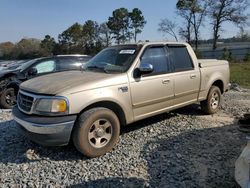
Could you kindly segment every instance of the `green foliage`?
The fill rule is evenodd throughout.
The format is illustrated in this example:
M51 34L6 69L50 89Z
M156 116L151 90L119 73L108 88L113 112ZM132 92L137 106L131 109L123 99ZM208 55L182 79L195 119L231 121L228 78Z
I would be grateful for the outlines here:
M147 22L146 21L143 15L142 16L142 11L137 8L135 8L129 13L129 17L131 21L131 23L130 28L134 31L133 34L134 41L137 42L137 35L142 32L142 30Z
M58 48L61 50L58 50L64 53L64 54L75 53L79 51L82 51L83 42L82 39L82 29L83 31L82 25L78 24L80 23L76 23L74 24L60 34L59 33L58 39L60 47Z
M40 40L31 38L24 38L17 43L15 44L9 42L0 44L0 50L2 53L0 57L2 59L28 59L35 58L43 56L45 56L44 50L41 48L40 44Z
M250 62L246 62L242 63L230 63L230 74L231 82L234 82L240 85L241 87L248 88L250 89L249 74L250 76Z
M143 31L141 30L145 27L146 21L141 11L137 8L134 8L131 13L125 8L120 8L113 11L112 16L108 18L108 20L107 25L117 44L124 43L127 41L131 41L132 36L135 42L137 41L137 35Z
M92 55L96 53L103 48L103 45L101 41L100 34L100 27L98 23L94 21L90 20L87 20L83 25L76 23L71 26L60 34L59 35L58 40L59 38L59 43L55 52L55 54L73 54L77 53L82 54L90 54Z
M250 62L250 52L248 52L244 58L244 61L249 62Z
M3 42L5 43L1 43L0 46L0 57L2 57L2 59L11 59L13 50L14 50L15 46L13 43L9 42Z
M112 34L115 35L112 37L116 40L117 44L124 43L125 43L127 38L129 34L129 13L127 9L125 8L121 8L114 10L111 17L108 18L108 20L107 25L109 29L110 29Z
M225 48L223 50L222 58L223 60L232 61L233 60L231 51L229 49Z
M111 45L111 32L109 28L108 27L106 22L105 22L101 24L99 28L99 33L100 37L99 35L102 44L106 47L110 45Z
M43 52L45 56L48 56L53 55L55 48L56 44L55 39L50 36L51 35L46 35L44 39L41 41L40 45L41 49L45 52Z

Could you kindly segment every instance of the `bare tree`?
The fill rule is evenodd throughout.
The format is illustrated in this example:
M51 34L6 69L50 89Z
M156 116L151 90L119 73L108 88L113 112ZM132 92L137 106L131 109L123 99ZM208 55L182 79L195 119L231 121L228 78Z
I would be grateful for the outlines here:
M159 22L159 26L158 31L163 33L164 34L168 34L175 38L176 41L178 41L178 38L176 32L177 24L168 19L162 19L160 23Z
M178 0L177 4L176 5L177 10L177 14L182 17L185 21L184 26L180 28L180 33L182 37L186 38L187 42L191 44L191 37L193 32L194 32L194 36L195 46L196 50L198 47L199 35L200 31L200 27L201 27L205 17L207 8L208 6L208 0Z
M191 13L189 14L184 14L183 12L182 16L185 20L185 21L179 29L179 34L182 38L186 40L187 43L191 44L192 36L191 38L193 31L193 30L191 22L192 18L192 14Z
M192 7L192 15L193 19L192 20L192 24L194 29L195 43L195 48L197 51L198 47L199 37L200 32L200 28L203 22L207 12L208 2L203 0L201 1L199 1L195 0L194 5Z
M210 8L209 13L212 21L213 29L213 49L217 49L217 42L220 37L220 33L222 28L222 24L226 22L231 22L237 25L238 26L243 24L246 23L248 17L245 13L245 12L249 6L249 0L210 0Z

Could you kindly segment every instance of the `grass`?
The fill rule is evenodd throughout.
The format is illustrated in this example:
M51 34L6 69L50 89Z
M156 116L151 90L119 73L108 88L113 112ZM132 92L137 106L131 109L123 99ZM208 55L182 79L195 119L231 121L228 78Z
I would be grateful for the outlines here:
M238 84L242 87L245 88L249 88L250 90L250 62L244 62L242 63L230 63L231 81L232 82L234 82Z

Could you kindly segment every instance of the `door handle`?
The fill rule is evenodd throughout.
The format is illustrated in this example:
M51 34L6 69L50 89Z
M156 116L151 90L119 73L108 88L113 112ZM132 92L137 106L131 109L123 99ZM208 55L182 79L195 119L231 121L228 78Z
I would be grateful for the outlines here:
M190 76L191 79L195 79L196 77L197 76L193 74L191 75Z
M162 84L168 84L170 81L170 79L164 79L163 81L162 79Z

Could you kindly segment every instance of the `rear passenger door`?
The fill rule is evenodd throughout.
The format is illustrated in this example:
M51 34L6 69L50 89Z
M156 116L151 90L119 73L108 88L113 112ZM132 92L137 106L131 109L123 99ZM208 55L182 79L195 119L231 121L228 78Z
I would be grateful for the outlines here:
M131 92L133 109L135 120L141 119L145 117L159 113L159 111L164 111L164 109L171 105L174 95L174 85L173 78L168 74L171 72L171 68L169 60L167 56L166 50L166 46L150 46L145 49L140 59L140 64L147 63L152 64L154 69L152 73L143 75L138 78L134 78L130 83Z
M195 67L195 66L190 56L186 46L184 45L168 45L168 48L169 56L174 67L174 75L173 73L174 85L175 85L174 90L175 97L174 102L175 105L184 105L192 102L197 101L200 85L200 74L199 67Z

